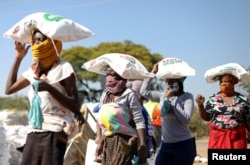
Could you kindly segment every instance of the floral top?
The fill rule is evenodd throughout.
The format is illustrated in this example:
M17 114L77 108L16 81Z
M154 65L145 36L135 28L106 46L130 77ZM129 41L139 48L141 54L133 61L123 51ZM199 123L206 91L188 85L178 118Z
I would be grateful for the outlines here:
M237 92L231 104L227 104L223 102L222 98L218 93L211 96L210 96L205 108L207 113L209 113L211 121L214 124L220 128L227 129L233 129L240 125L242 123L250 120L250 104L245 96Z

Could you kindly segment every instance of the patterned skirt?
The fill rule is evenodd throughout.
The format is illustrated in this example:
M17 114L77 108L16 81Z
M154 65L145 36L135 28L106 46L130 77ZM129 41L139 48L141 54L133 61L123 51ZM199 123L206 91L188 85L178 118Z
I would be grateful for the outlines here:
M129 146L128 144L128 140L129 140L131 136L124 135L120 134L116 134L111 136L106 136L104 141L103 156L102 161L102 165L132 165L132 159L134 155L137 155L137 144L132 145L134 146Z

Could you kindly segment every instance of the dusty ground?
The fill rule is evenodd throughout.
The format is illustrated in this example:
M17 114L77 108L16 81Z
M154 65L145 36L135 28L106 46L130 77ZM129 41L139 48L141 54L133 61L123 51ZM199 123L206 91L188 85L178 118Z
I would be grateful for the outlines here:
M196 143L197 155L201 156L201 157L200 161L197 161L193 164L196 165L207 165L207 163L201 161L201 160L205 160L203 161L207 160L208 149L207 148L208 143L208 139L202 139L200 140L196 140Z

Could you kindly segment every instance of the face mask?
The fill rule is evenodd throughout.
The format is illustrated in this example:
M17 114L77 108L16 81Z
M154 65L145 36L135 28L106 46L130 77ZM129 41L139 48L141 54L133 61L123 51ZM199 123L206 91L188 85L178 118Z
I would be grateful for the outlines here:
M170 90L171 88L172 92L176 93L179 89L179 86L177 82L174 83L170 85L167 85L165 86L166 90Z
M234 95L235 91L234 90L234 85L231 83L229 83L221 82L219 86L220 86L220 91L223 96L230 96Z

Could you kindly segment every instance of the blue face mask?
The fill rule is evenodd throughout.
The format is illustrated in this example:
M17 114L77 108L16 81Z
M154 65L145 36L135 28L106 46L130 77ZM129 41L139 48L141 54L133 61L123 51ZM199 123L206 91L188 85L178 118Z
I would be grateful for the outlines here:
M174 83L170 85L165 85L166 90L170 90L171 88L172 92L176 93L179 89L179 86L177 82Z

